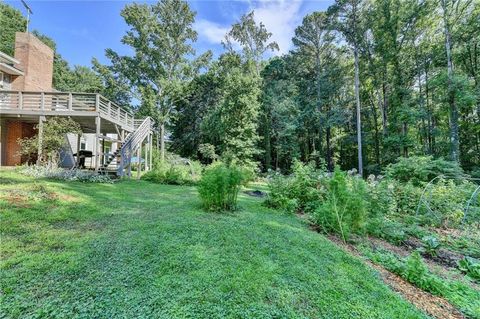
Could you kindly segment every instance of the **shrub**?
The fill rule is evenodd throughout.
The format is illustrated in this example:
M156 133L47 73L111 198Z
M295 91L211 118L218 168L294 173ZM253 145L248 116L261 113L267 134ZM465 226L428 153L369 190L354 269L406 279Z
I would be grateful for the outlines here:
M60 152L63 147L67 145L67 140L65 136L68 133L82 134L81 125L69 118L59 117L53 117L45 121L43 126L42 143L42 147L39 155L38 162L43 165L57 167L60 160ZM39 137L38 134L32 137L17 140L21 147L20 154L27 156L29 159L38 152ZM36 128L38 131L38 124Z
M157 160L154 161L153 170L149 171L142 175L142 179L153 182L162 184L181 185L194 185L199 181L202 170L202 165L196 161L187 160L171 154L167 155L164 164Z
M305 165L299 161L295 161L292 166L292 174L289 176L284 176L276 172L269 178L269 192L266 204L271 207L281 209L289 212L293 212L301 210L307 213L313 212L323 198L325 190L322 179L326 176L324 171L316 170L312 163Z
M430 186L424 197L424 202L420 207L419 213L421 214L420 223L435 226L452 227L456 227L460 224L464 217L464 210L466 202L469 200L473 192L477 186L468 181L464 181L460 183L456 183L452 180L448 180L440 179L437 183ZM476 218L475 213L478 208L478 203L472 201L470 208L468 218L470 222Z
M270 207L280 209L290 213L295 213L298 209L298 200L292 196L293 178L284 176L279 173L275 173L269 177L268 186L269 190L265 204Z
M317 209L312 213L313 222L319 226L327 232L334 232L340 234L345 242L351 232L359 233L363 232L367 213L366 190L365 183L361 178L348 176L343 172L337 169L328 183L327 187L326 198Z
M205 209L213 211L230 210L236 209L237 201L237 197L242 184L245 180L244 173L241 169L235 166L228 166L222 163L216 163L207 168L204 173L198 184L198 190L202 204Z
M417 186L422 184L422 182L427 182L440 175L456 178L460 177L464 175L463 171L457 163L441 159L434 159L430 156L414 156L406 158L400 158L397 163L391 164L386 167L385 172L387 177L403 182L411 182Z

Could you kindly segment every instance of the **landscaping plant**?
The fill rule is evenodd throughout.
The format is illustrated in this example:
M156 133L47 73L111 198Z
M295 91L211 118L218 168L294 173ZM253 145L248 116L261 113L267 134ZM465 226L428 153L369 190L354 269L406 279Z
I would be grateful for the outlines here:
M198 184L198 192L204 208L211 211L222 211L235 210L237 207L237 199L240 189L246 178L244 173L241 168L234 166L229 166L223 163L216 163L208 167L203 174Z
M52 167L58 167L60 160L60 150L68 144L66 136L67 133L82 134L81 125L69 118L63 117L50 117L43 124L43 132L40 153L38 154L39 137L38 134L32 137L17 140L21 148L20 153L30 159L36 155L40 156L37 161L40 165ZM36 128L38 131L38 124Z

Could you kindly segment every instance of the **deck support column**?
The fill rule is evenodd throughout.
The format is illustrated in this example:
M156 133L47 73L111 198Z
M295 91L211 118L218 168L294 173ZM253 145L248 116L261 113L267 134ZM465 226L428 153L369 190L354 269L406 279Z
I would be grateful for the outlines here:
M137 153L137 179L140 179L141 168L142 164L141 162L142 146L142 142L141 142L138 148Z
M95 119L96 129L96 135L95 142L96 140L95 150L96 148L95 157L95 172L98 172L100 167L100 150L101 144L100 144L101 124L101 119L98 115Z
M38 132L38 140L37 159L37 165L39 165L41 164L41 160L43 144L43 125L45 120L46 120L45 116L41 116L39 117Z
M77 134L77 150L76 155L77 153L76 160L76 168L79 168L79 163L80 155L79 155L81 139L81 135L79 134Z
M150 168L149 155L151 151L150 146L150 136L148 133L145 146L145 171L149 171Z
M149 136L149 150L150 148L149 157L149 169L151 170L153 167L152 155L153 151L153 134L150 133Z

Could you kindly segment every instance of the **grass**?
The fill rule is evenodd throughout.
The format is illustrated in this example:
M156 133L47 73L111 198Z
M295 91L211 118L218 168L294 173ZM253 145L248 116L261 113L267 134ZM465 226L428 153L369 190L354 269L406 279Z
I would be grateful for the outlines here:
M208 213L201 210L195 187L165 186L142 181L124 181L114 184L89 184L48 181L35 181L11 171L0 171L1 264L0 271L0 317L5 318L336 318L420 318L425 316L383 284L376 273L354 257L347 254L322 236L309 230L297 217L280 213L262 206L262 200L244 195L240 197L240 211L227 214Z

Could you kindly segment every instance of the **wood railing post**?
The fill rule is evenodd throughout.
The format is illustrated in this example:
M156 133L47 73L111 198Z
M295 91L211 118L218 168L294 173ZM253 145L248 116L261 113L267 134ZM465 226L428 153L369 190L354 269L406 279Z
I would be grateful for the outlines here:
M23 109L23 95L21 91L18 92L18 97L19 109Z
M41 94L41 105L40 107L42 111L45 109L45 95L43 91Z
M71 112L73 108L73 97L72 93L69 93L68 102L68 108Z
M37 165L40 165L43 151L43 126L45 119L44 115L39 117L38 132L38 136L37 155Z
M100 103L99 94L96 94L95 104L95 108L98 113L100 110Z
M95 119L96 127L96 134L95 143L96 141L95 150L96 150L95 155L95 172L99 172L98 171L100 167L100 144L101 124L101 119L98 115Z

